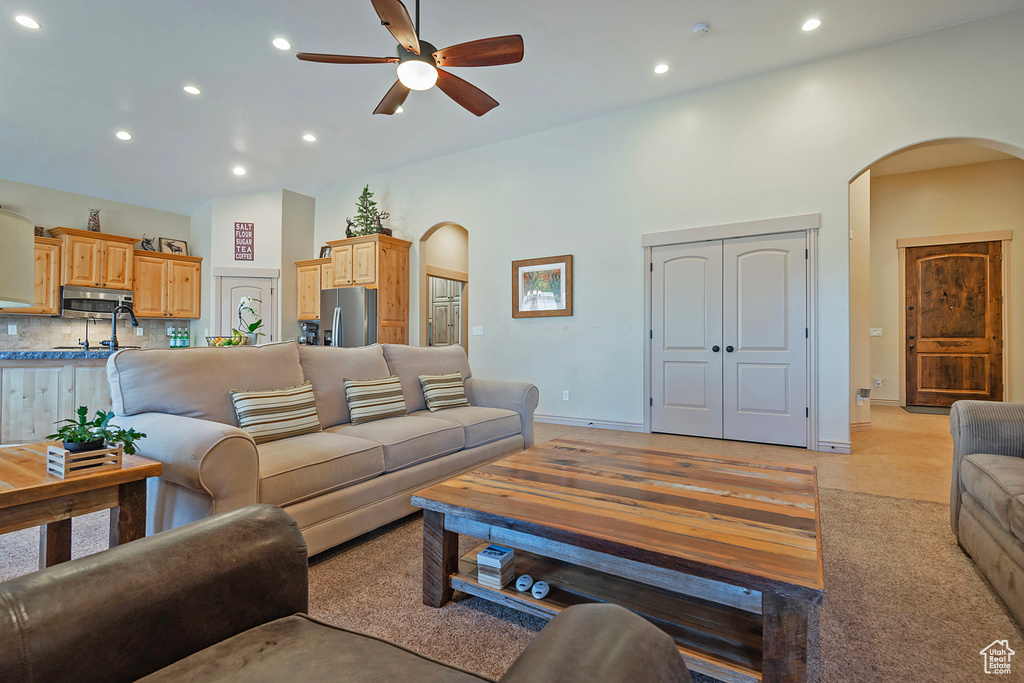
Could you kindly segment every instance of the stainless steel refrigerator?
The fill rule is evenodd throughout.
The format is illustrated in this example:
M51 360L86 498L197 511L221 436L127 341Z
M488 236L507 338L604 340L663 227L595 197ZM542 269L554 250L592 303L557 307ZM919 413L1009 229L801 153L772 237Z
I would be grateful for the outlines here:
M318 335L318 344L344 347L358 347L377 343L377 290L363 287L349 287L321 291L320 329Z

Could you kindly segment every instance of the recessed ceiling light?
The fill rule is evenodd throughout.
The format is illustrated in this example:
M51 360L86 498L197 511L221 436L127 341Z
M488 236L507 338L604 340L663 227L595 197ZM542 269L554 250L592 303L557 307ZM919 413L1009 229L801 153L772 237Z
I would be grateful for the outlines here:
M30 17L25 15L15 15L15 21L21 25L27 28L32 29L39 29L41 26L37 21Z
M117 138L123 141L131 140L133 136L129 132L125 131L119 131L115 134Z
M655 74L664 74L669 70L669 66L663 63L657 65L654 69Z
M809 19L803 24L802 29L804 31L811 31L816 29L820 27L821 23L820 19L814 18Z
M396 114L399 114L404 112L404 108L401 106L399 106L395 111Z
M201 90L193 85L187 85L182 89L187 93L193 95L197 95L201 94Z
M246 171L246 169L240 166L236 166L233 170L233 174L240 176L245 175Z
M308 133L304 135L303 136L303 140L307 141L308 142L315 142L317 138L312 134Z
M280 50L291 50L291 45L288 41L283 38L277 38L272 41L273 46Z

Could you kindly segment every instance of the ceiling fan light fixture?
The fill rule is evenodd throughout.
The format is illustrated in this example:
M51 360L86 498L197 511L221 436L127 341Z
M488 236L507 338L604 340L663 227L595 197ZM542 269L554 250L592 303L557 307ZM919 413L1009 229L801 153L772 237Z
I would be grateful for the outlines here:
M419 59L408 59L401 62L397 68L398 78L404 86L412 90L421 91L428 90L434 86L439 75L435 66Z

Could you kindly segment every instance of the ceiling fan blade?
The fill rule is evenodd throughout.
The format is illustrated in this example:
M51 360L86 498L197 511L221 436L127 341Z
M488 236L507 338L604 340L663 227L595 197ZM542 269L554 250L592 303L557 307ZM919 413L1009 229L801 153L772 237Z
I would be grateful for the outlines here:
M475 115L479 117L496 107L499 103L481 90L462 79L438 68L437 87L457 103Z
M399 0L370 0L381 21L387 28L402 47L416 54L420 54L420 47L414 24L405 5Z
M381 114L392 115L403 104L410 92L410 89L403 85L400 81L396 81L378 105L372 114Z
M509 35L498 37L488 38L464 43L444 48L432 54L439 66L449 67L478 66L489 66L516 63L523 59L524 49L523 39L521 35Z
M304 61L328 63L341 64L359 64L382 63L393 63L399 61L397 57L370 57L312 53L297 53L297 58Z

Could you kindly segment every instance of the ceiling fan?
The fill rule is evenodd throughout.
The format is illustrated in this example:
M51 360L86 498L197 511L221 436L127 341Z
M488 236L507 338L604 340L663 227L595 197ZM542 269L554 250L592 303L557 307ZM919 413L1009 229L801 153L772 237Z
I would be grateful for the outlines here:
M515 63L523 60L524 44L521 35L511 35L471 41L440 49L419 38L419 0L416 0L416 20L415 27L406 6L399 0L370 0L383 24L398 42L396 57L369 57L311 53L297 53L299 60L338 64L398 63L397 71L398 79L372 113L392 115L401 107L411 90L428 90L435 85L458 104L477 116L481 116L497 106L498 102L478 88L439 67L491 66Z

